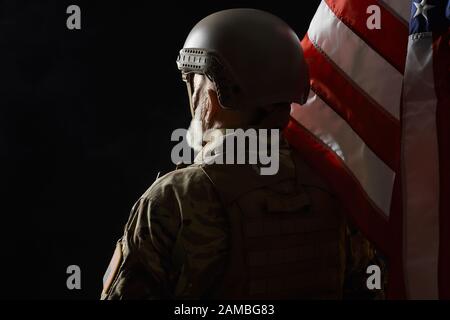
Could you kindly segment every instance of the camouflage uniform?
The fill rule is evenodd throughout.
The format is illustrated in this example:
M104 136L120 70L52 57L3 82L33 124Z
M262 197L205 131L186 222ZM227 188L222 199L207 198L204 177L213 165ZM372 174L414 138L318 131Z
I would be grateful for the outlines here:
M244 298L248 299L283 298L364 298L382 297L382 290L374 294L365 289L365 267L375 261L374 251L368 242L355 232L350 233L336 200L323 182L292 151L283 139L280 148L280 172L274 176L259 176L251 165L223 165L205 164L200 154L195 164L171 172L155 181L134 206L119 244L120 258L118 265L102 295L102 299L173 299Z

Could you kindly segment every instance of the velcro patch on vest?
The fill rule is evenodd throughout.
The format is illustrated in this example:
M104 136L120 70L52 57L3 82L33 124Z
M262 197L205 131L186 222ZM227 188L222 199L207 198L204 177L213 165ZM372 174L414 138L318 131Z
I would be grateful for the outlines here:
M102 298L107 294L110 287L116 275L120 265L122 261L122 249L121 242L120 240L117 244L113 255L106 271L103 278L103 283Z
M284 197L270 197L266 199L267 207L267 211L271 213L292 213L301 211L308 208L310 205L310 200L306 193L301 193L294 196Z

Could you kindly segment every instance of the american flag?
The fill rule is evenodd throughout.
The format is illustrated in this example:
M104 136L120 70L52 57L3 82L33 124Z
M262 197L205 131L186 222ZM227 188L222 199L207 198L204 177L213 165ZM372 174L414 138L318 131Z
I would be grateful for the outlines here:
M300 151L311 166L325 177L340 199L347 214L360 229L388 259L388 299L450 299L450 83L449 74L450 70L449 29L450 9L448 0L322 0L302 44L309 67L312 90L305 106L293 105L290 123L285 133L291 144ZM379 12L380 29L372 27L367 19L375 19Z

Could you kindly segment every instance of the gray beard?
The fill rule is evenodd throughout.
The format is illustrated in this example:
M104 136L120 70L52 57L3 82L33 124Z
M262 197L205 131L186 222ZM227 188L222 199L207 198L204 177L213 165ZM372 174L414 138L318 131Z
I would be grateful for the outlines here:
M192 119L186 135L187 142L190 148L191 147L196 153L198 152L202 149L203 145L203 136L202 113L202 108L196 108L193 119Z

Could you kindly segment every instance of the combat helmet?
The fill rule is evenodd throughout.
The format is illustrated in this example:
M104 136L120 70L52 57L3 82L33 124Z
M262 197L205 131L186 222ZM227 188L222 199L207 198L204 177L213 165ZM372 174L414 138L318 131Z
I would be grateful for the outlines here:
M221 106L228 109L233 108L255 108L265 105L288 102L305 103L309 92L309 76L299 39L293 30L281 19L269 13L254 9L230 9L217 12L206 17L196 24L189 34L177 59L177 64L187 84L192 109L192 75L196 73L205 75L215 84L218 97Z

